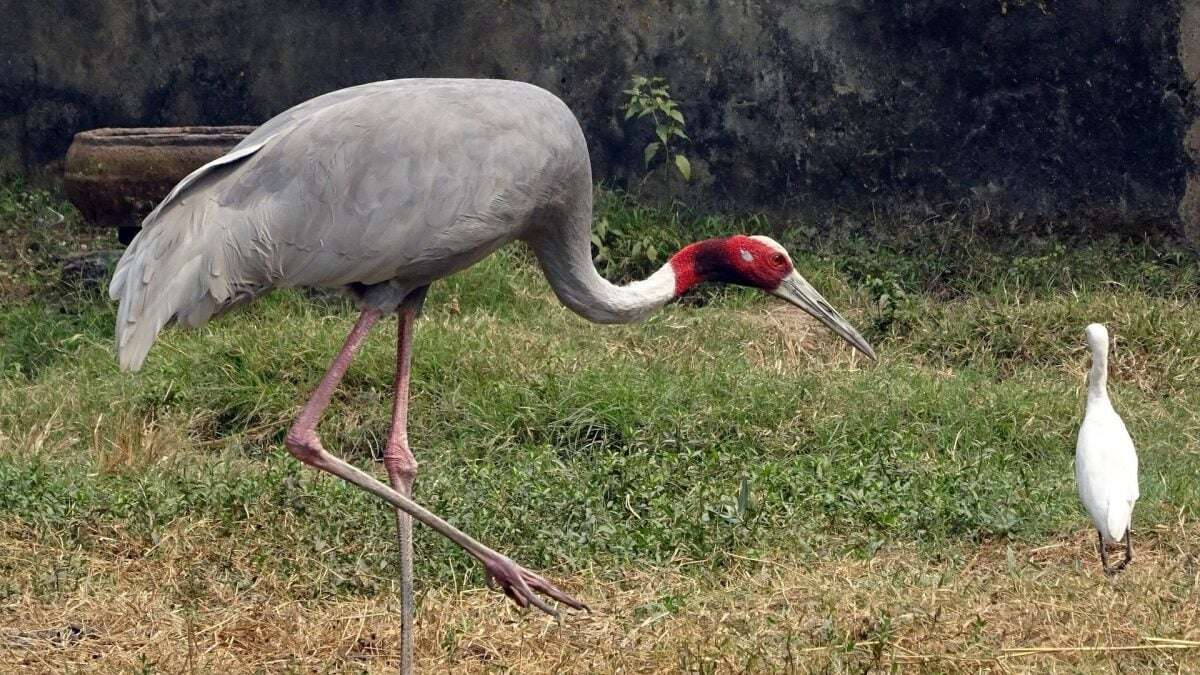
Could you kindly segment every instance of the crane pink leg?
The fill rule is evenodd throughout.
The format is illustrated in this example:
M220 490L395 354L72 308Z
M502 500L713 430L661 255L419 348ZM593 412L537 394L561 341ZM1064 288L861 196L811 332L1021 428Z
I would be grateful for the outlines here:
M361 344L370 330L382 315L379 311L364 310L349 334L341 350L332 363L316 389L295 420L287 436L287 446L300 460L313 464L309 460L324 452L316 432L316 424L331 400L333 392L342 378ZM293 446L301 449L305 454L299 454ZM323 469L327 467L315 465Z
M338 476L401 510L450 539L483 564L487 579L498 584L509 598L522 607L532 605L551 615L557 615L557 611L536 595L540 593L577 609L586 609L585 605L565 594L540 576L521 567L505 556L487 547L433 513L364 472L325 450L316 431L316 424L331 400L332 393L341 379L366 335L381 315L378 311L364 310L341 349L310 399L304 406L287 435L286 446L292 454L305 463Z
M418 466L408 444L407 426L412 335L415 310L402 309L398 315L397 358L394 385L394 401L391 427L383 455L383 461L393 487L405 495L410 495Z
M408 444L407 417L413 326L417 309L402 306L398 313L397 349L392 422L383 454L383 461L392 487L405 497L411 497L413 484L418 466ZM401 582L401 674L406 675L412 672L414 618L412 517L397 508L396 513L398 543L400 552Z

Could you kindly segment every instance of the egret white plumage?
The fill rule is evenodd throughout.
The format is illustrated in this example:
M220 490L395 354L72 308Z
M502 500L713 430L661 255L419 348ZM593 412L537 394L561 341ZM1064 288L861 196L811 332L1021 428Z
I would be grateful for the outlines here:
M509 81L416 79L379 82L336 91L300 104L263 124L228 154L184 178L149 216L120 261L109 290L120 301L116 329L120 365L138 370L161 328L172 320L195 327L220 312L282 286L344 287L358 297L362 310L355 327L288 433L285 446L300 460L352 483L396 507L401 554L402 665L411 664L411 515L453 541L482 563L489 581L495 581L517 604L557 613L538 593L579 609L585 605L419 506L410 496L417 465L407 442L407 406L412 325L431 283L472 265L512 240L529 243L559 301L585 318L598 323L633 323L704 281L754 286L797 305L872 359L872 347L795 270L784 247L765 237L737 236L703 241L685 247L649 278L620 288L601 278L593 265L590 240L593 188L590 159L583 133L571 111L554 95L531 85ZM366 334L382 315L399 314L393 419L383 454L391 488L324 450L315 426Z
M1102 324L1090 324L1086 330L1086 339L1092 354L1092 366L1089 373L1085 416L1079 431L1076 450L1076 478L1079 495L1098 532L1098 548L1104 572L1111 574L1123 570L1132 560L1131 521L1134 504L1140 496L1138 482L1138 457L1131 438L1122 419L1113 408L1107 392L1107 366L1109 342L1108 330ZM1112 568L1108 563L1107 544L1121 542L1125 544L1125 559Z

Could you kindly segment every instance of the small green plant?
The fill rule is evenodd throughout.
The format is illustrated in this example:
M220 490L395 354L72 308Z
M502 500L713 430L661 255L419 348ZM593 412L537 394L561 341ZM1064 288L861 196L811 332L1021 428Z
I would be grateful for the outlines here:
M631 278L644 274L651 266L661 264L664 260L664 255L668 255L675 249L669 244L664 244L666 237L662 231L638 231L616 224L606 218L602 218L593 225L592 242L595 248L594 260L604 273L621 275Z
M631 78L631 87L623 92L629 97L624 105L626 121L632 118L642 119L649 116L653 122L656 139L645 146L643 153L645 165L649 166L652 160L661 152L668 161L672 161L685 181L691 178L691 161L677 149L677 141L690 141L685 131L685 119L671 95L665 79L659 76L649 77L638 75Z
M880 314L873 320L874 328L880 332L895 331L905 332L919 319L919 305L916 299L907 292L896 274L886 270L881 276L869 275L864 281L865 286L874 300Z
M667 209L661 209L639 205L627 194L602 191L598 195L597 217L592 230L593 259L601 273L622 282L642 277L651 272L683 245L679 232L687 228L679 222L679 212Z

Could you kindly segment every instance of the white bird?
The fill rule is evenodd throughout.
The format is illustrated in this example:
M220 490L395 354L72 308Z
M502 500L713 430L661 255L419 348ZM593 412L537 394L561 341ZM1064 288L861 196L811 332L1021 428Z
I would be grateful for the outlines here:
M1104 572L1111 574L1121 571L1132 561L1131 522L1133 508L1140 495L1138 484L1138 457L1133 443L1124 423L1111 404L1107 390L1107 358L1109 342L1107 329L1102 324L1090 324L1086 330L1086 339L1092 353L1092 365L1088 378L1088 389L1085 415L1079 432L1076 450L1076 478L1079 495L1099 534L1098 548ZM1106 545L1123 541L1125 545L1125 559L1113 568L1109 566Z
M793 267L786 250L770 238L739 236L702 241L685 247L649 278L620 288L604 280L594 268L591 251L593 181L586 141L575 117L556 96L529 84L498 80L413 79L378 82L336 91L299 104L263 124L228 154L185 177L143 222L143 229L124 253L110 285L110 295L120 301L116 329L120 366L138 370L161 328L172 320L197 327L217 313L283 286L346 287L363 308L354 329L286 436L286 448L300 460L352 483L396 507L401 554L402 670L411 667L411 516L448 537L483 564L488 582L495 581L517 604L556 613L538 593L580 609L583 605L538 576L459 530L410 499L417 466L406 439L409 363L413 323L431 283L472 265L513 240L529 243L559 301L583 317L602 324L635 322L704 281L757 287L801 307L872 359L872 348ZM325 450L315 428L342 376L374 322L390 312L400 315L392 426L383 453L391 488ZM274 330L306 330L291 324Z

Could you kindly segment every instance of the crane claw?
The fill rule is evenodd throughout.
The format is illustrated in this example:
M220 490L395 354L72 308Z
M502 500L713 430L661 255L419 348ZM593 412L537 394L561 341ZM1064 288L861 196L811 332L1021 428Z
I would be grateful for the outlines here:
M558 611L539 597L539 593L575 609L589 610L587 606L562 591L541 576L520 566L505 556L496 554L480 559L485 568L485 578L489 587L499 586L504 593L520 607L525 608L531 605L552 616L558 617Z

